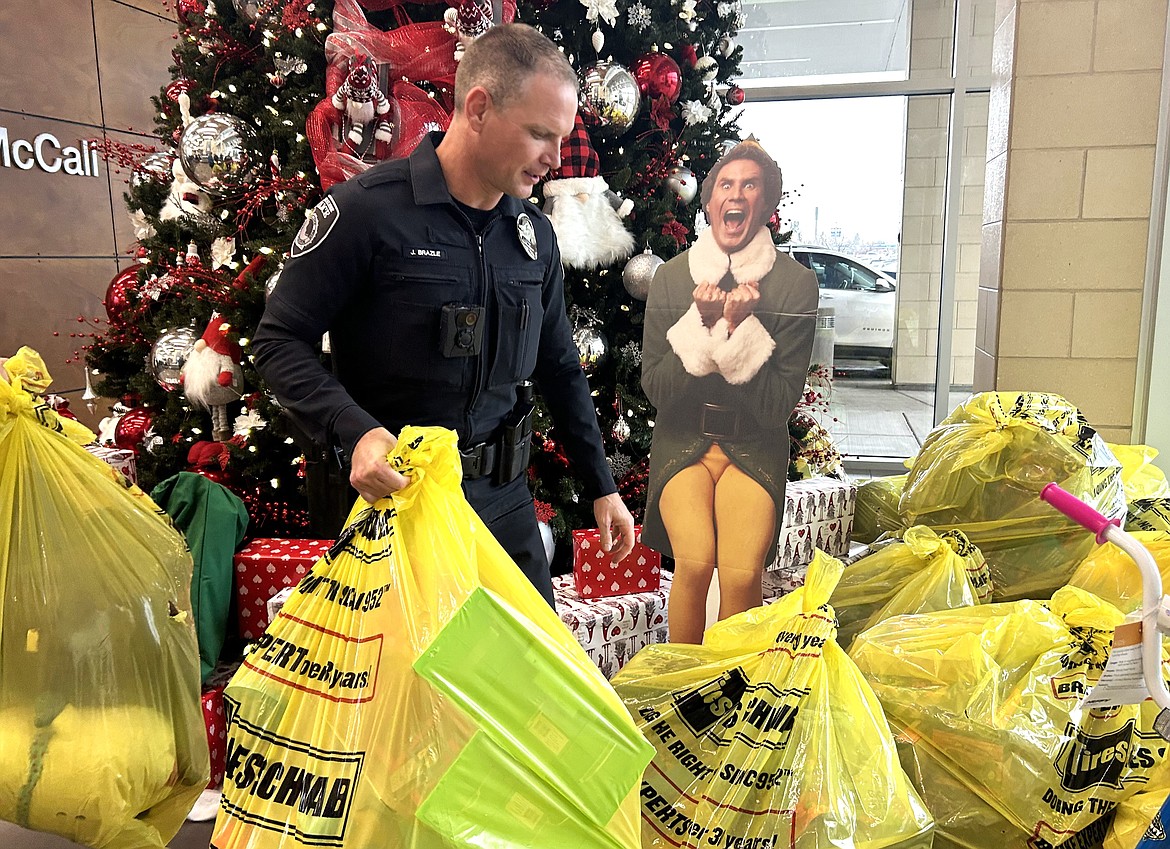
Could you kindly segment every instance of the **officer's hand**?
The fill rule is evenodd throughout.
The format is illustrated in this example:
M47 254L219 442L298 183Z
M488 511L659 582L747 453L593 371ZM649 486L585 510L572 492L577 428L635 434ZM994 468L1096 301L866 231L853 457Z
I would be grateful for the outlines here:
M705 327L712 327L724 313L724 306L727 295L717 284L704 283L696 287L693 294L693 298Z
M635 542L634 533L634 519L618 494L614 493L594 500L594 515L599 529L602 547L610 555L612 563L616 564L626 557L632 550Z
M727 321L732 332L743 321L754 312L760 298L758 283L752 282L746 282L739 285L728 294L722 315Z
M396 447L397 439L384 428L376 428L365 433L356 445L351 460L350 484L356 489L363 499L371 504L406 486L409 479L392 469L388 460L388 454Z

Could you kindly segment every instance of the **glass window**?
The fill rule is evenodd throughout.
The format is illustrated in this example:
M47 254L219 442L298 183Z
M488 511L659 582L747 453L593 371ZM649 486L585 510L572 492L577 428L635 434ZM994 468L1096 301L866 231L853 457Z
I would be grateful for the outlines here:
M763 0L742 3L745 25L737 35L745 50L741 64L743 86L906 80L909 63L909 9L906 0Z

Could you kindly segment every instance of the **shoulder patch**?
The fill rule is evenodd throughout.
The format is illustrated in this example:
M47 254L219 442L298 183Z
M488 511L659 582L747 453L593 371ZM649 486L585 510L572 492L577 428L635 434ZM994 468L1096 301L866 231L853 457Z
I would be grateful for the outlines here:
M336 203L332 197L326 197L313 208L294 240L290 252L290 257L297 257L308 253L323 243L339 219L339 211Z

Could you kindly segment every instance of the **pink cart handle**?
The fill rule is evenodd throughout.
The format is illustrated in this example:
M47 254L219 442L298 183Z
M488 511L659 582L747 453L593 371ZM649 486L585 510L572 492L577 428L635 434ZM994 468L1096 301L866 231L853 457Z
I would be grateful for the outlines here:
M1061 513L1095 534L1097 543L1100 544L1106 541L1106 530L1109 526L1122 527L1119 519L1108 519L1088 504L1064 490L1055 483L1050 483L1045 486L1040 495L1041 500L1048 503Z

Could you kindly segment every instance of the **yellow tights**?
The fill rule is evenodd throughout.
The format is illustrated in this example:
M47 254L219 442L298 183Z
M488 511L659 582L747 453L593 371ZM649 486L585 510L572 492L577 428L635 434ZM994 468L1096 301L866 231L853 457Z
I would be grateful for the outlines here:
M762 574L775 532L775 508L771 497L757 482L733 464L716 443L698 461L672 477L664 488L659 507L675 558L675 570L669 603L669 625L671 642L701 644L705 626L706 600L714 569L717 565L720 594L719 620L762 604Z

